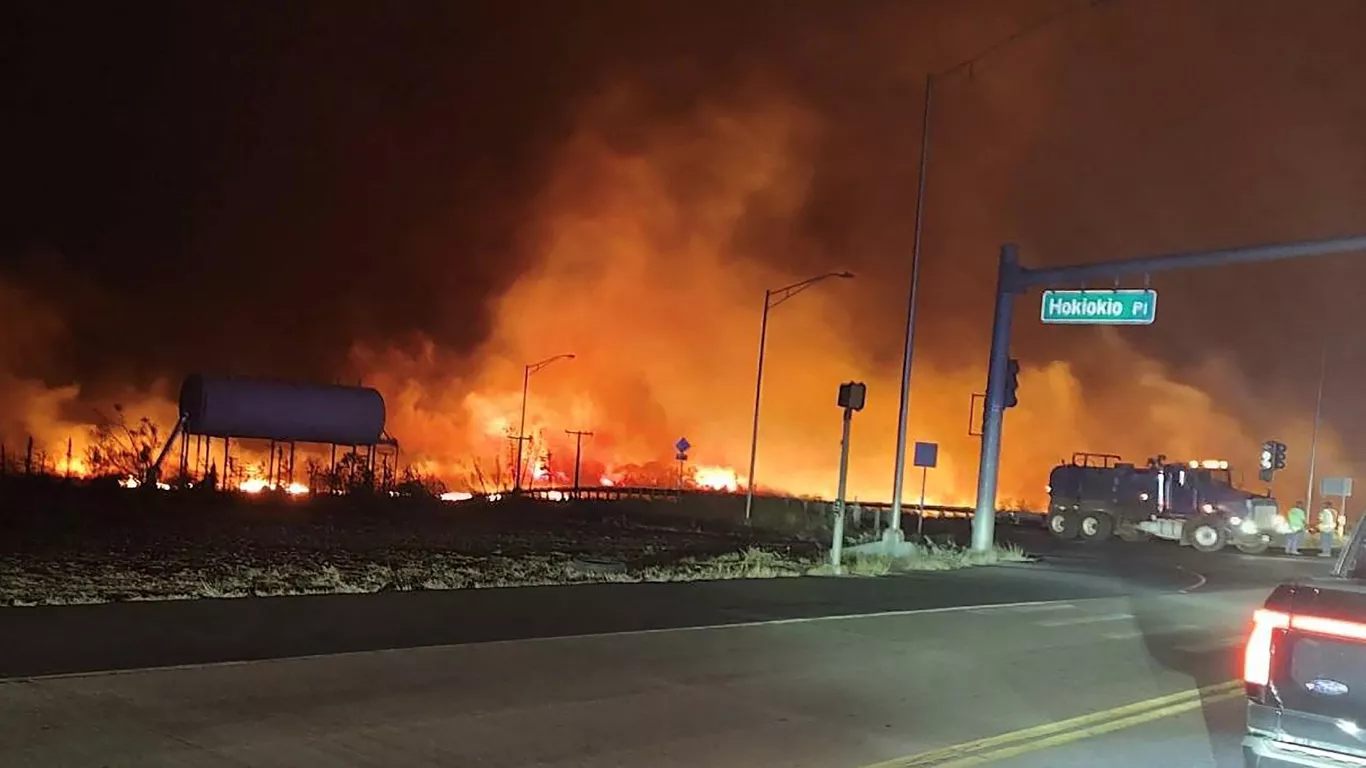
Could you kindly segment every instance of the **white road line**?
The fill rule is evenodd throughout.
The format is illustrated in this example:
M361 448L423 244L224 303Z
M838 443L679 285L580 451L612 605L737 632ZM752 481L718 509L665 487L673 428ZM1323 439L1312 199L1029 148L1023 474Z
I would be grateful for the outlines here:
M992 609L1015 609L1053 604L1061 601L1021 601L1017 602L898 610L780 619L743 621L702 625L588 633L429 645L329 653L291 655L260 659L237 660L65 673L0 677L0 683L108 676L154 671L172 671L255 665L283 661L300 661L361 656L374 656L415 651L438 651L470 646L480 646L567 641L604 638L625 637L804 624L864 619L971 612Z
M1178 565L1177 569L1181 570L1195 576L1197 580L1191 585L1184 588L1179 591L1182 594L1187 594L1203 587L1207 582L1207 578L1203 575Z
M1070 603L1059 603L1055 604L1027 605L1012 608L1005 609L1011 612L1024 613L1029 613L1059 610L1076 610L1077 606Z
M1038 626L1053 627L1068 626L1111 621L1126 620L1136 618L1130 613L1118 613L1093 616L1087 616L1063 619L1058 619L1035 622Z

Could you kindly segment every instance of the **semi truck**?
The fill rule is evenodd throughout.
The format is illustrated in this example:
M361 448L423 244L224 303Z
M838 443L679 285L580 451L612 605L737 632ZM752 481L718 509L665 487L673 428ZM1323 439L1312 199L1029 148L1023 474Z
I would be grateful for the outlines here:
M1260 494L1235 487L1228 462L1216 460L1170 462L1163 454L1149 459L1142 466L1124 462L1119 455L1080 452L1055 467L1050 474L1048 490L1050 499L1046 525L1057 538L1096 542L1118 537L1131 543L1156 539L1175 541L1203 552L1216 552L1231 544L1244 553L1257 554L1273 546L1283 546L1288 525L1270 494Z

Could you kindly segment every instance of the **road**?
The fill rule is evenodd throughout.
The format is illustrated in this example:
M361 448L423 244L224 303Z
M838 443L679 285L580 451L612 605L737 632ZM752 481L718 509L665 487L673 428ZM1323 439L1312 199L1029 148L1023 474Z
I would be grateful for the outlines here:
M699 584L637 585L19 609L0 612L0 675L14 679L0 685L0 765L353 766L365 765L554 766L890 766L994 764L1016 766L1119 765L1212 766L1234 764L1241 707L1219 689L1191 699L1170 698L1233 678L1245 619L1275 580L1326 570L1326 563L1234 555L1207 557L1173 547L1040 547L1048 559L1033 565L871 579L807 579ZM1132 704L1168 696L1147 710Z

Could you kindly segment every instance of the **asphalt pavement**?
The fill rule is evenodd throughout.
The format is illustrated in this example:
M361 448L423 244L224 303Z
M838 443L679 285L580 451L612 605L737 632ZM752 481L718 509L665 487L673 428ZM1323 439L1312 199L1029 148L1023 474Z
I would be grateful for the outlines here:
M1041 564L888 577L546 588L10 609L0 612L0 675L14 679L0 684L0 766L346 766L361 765L560 766L779 765L789 766L1078 765L1217 765L1241 728L1230 687L1248 614L1282 578L1326 571L1326 562L1222 553L1211 557L1180 548L1056 546L1043 541Z

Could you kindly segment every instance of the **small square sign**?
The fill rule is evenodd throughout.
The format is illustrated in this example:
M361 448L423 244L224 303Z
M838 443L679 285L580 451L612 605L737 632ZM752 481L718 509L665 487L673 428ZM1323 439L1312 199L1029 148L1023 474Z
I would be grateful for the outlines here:
M937 464L937 455L938 447L937 443L925 442L916 442L914 445L913 458L913 463L915 467L935 468Z

